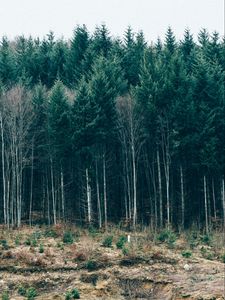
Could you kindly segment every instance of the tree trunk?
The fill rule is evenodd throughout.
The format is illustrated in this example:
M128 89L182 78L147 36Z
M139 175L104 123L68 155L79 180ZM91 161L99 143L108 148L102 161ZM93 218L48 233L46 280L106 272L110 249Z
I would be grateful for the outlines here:
M91 189L89 175L88 168L86 168L86 189L87 201L87 205L88 219L88 223L91 224L92 218L91 200Z
M34 145L32 140L32 149L31 164L31 179L30 194L30 200L29 215L29 224L31 227L32 223L32 214L33 198L33 164L34 154L33 156L34 149Z
M136 175L136 168L135 153L133 141L131 146L132 154L132 164L133 180L133 226L134 230L136 228L137 216L137 199L136 180L137 182Z
M1 132L2 150L2 169L3 187L3 206L4 220L4 224L9 224L9 221L7 217L8 216L7 211L6 190L6 186L5 169L5 142L4 137L3 122L2 113L0 113L0 120Z
M100 193L99 184L98 169L98 163L96 158L96 186L97 198L97 202L98 218L99 228L103 227L102 226L102 217L101 208Z
M105 153L103 155L103 186L104 202L104 211L105 225L106 230L108 225L107 214L107 196L106 181L106 168Z
M180 179L181 195L181 227L183 231L184 229L184 217L185 207L184 192L184 186L183 173L183 169L181 164L180 167Z
M204 195L205 211L205 221L206 231L207 235L209 231L208 220L208 214L207 199L207 187L206 176L204 176Z
M216 201L215 192L215 188L214 179L212 179L212 191L213 203L214 217L215 223L217 219L216 206Z
M55 226L57 222L56 217L56 207L55 192L54 183L53 168L52 158L50 158L50 164L51 180L51 184L52 198L53 214L53 222Z
M222 201L223 213L223 221L224 231L225 229L225 182L223 177L222 181L221 194Z
M60 180L61 186L61 200L62 214L62 218L64 221L65 215L65 200L64 185L64 179L62 167L61 165L61 171L60 176L61 174L60 178L61 176Z
M163 225L163 213L162 196L162 185L161 172L160 163L159 150L157 150L157 162L158 172L158 176L159 192L159 196L160 212L160 226L162 229Z

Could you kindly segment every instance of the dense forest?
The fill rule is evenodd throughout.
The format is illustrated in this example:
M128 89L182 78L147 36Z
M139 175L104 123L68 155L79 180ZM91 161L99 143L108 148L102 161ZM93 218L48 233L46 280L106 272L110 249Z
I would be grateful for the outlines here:
M195 225L207 231L222 224L225 213L225 99L224 95L225 79L225 41L215 32L211 34L204 29L200 32L196 41L189 30L185 30L182 40L177 41L171 27L167 31L164 39L150 44L146 42L143 32L136 33L129 27L122 38L113 38L104 24L100 26L91 34L84 25L75 27L72 40L56 39L51 31L44 39L20 36L11 41L4 36L1 41L0 54L0 221L9 226L19 226L23 223L33 224L38 223L53 224L66 221L78 224L105 227L113 223L126 225L134 228L138 225L149 225L155 229L166 226L181 229Z

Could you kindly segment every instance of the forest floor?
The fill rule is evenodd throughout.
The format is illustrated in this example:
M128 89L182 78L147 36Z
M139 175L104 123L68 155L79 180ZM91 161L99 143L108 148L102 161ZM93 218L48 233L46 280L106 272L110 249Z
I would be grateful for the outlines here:
M64 299L68 300L77 298L89 300L102 299L106 300L139 299L157 299L161 300L184 299L209 300L224 299L224 264L225 256L222 233L215 233L211 236L201 235L197 232L190 232L179 235L165 230L157 234L152 234L149 230L133 233L128 233L112 227L107 233L58 225L50 228L44 227L24 227L19 230L7 230L0 227L0 294L3 300L12 299L18 300L27 299ZM127 234L130 234L130 243L127 242Z

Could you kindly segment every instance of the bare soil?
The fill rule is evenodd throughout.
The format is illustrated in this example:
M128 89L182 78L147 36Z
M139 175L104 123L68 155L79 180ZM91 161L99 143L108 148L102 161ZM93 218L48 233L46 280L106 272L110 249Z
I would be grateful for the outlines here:
M75 228L71 230L75 237L75 241L71 244L63 243L63 235L66 229L60 226L53 229L27 228L9 231L2 228L0 232L0 294L7 290L12 300L27 299L27 297L19 295L18 291L21 286L25 289L32 287L36 289L38 296L34 299L65 299L66 292L76 288L80 294L80 299L118 300L127 299L155 299L168 300L177 299L214 300L224 299L224 264L221 259L224 250L218 243L209 245L198 243L191 249L188 242L184 237L180 237L172 245L156 242L145 233L131 234L131 243L124 245L126 251L117 248L115 244L120 234L127 235L123 232L113 231L113 240L112 247L102 247L102 242L106 233L91 233L87 231L79 231ZM192 257L186 258L185 252L189 252ZM47 236L55 234L55 237Z

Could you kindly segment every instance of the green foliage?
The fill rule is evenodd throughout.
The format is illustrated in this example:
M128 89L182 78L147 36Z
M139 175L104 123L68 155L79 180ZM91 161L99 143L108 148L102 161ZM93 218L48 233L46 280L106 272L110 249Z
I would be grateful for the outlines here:
M26 292L26 296L28 300L32 300L36 298L38 294L37 293L36 289L34 287L30 287Z
M63 243L66 244L72 244L74 242L74 238L73 235L71 231L66 231L65 233L64 231L63 238Z
M17 289L19 295L21 296L25 296L26 294L26 289L23 285L19 285L18 287L18 291Z
M94 260L88 260L86 263L86 267L88 271L93 271L97 269L97 262Z
M96 228L92 225L91 224L88 228L88 233L89 231L90 236L94 238L95 237L98 235L98 231L97 228Z
M160 232L160 233L157 237L157 239L161 242L167 242L169 246L171 246L175 243L177 238L176 234L173 231L166 229Z
M78 290L75 288L70 291L67 291L65 296L65 300L80 299L80 295Z
M130 251L127 247L123 247L122 250L122 252L124 256L128 256L130 252Z
M137 178L143 177L143 184L138 185L138 219L146 225L149 221L149 196L152 200L157 193L159 181L157 172L161 170L162 194L163 203L151 210L152 218L161 228L165 223L166 211L165 186L167 171L163 168L167 166L171 174L169 185L172 227L179 228L181 216L181 175L178 169L183 170L183 178L185 205L185 216L181 226L187 228L197 221L200 228L205 225L204 206L202 199L203 178L206 179L207 189L216 200L215 211L219 211L221 205L218 201L225 167L225 118L224 88L225 74L224 40L217 32L211 33L202 28L196 43L190 30L186 29L182 41L177 42L172 29L168 28L164 40L161 36L156 43L147 44L143 32L136 33L129 27L121 39L112 37L105 25L98 26L93 33L88 32L86 25L75 27L72 40L55 39L52 31L42 39L22 36L10 41L5 37L1 38L0 53L0 79L1 113L4 131L3 137L6 156L5 167L6 182L10 187L17 186L16 179L22 174L18 169L14 177L8 173L15 162L14 158L19 157L22 164L23 174L19 181L22 185L21 205L23 217L29 214L29 198L27 189L31 182L28 166L32 170L34 185L33 209L37 210L32 221L48 224L63 221L80 219L81 225L85 221L86 207L82 200L86 184L82 174L88 168L91 190L97 195L95 183L99 185L100 199L103 192L103 163L106 163L106 179L109 204L109 222L122 218L124 208L130 211L133 207L128 207L134 195L134 189L131 183L133 177L132 160L137 164ZM162 231L157 239L173 247L177 236ZM211 236L206 235L201 238L190 238L190 247L194 248L198 243L211 244ZM40 235L39 230L28 238L25 244L36 247ZM47 202L54 195L63 199L65 203L56 201L56 214L51 215L53 201ZM12 208L10 204L7 213L9 224L16 225ZM93 224L97 223L98 205L92 205ZM59 234L48 228L44 236L56 238ZM13 202L14 193L9 193L9 203ZM153 183L149 191L146 183L151 179ZM124 246L123 240L117 242L118 249ZM13 153L13 145L18 145L18 152ZM1 244L1 248L7 248L7 244ZM24 89L25 93L20 94L20 88ZM16 238L15 242L18 246L20 241ZM35 159L30 159L33 152ZM150 172L145 172L147 165Z
M39 246L39 253L44 253L44 245L41 243Z
M102 242L102 245L103 247L107 247L111 248L112 247L113 237L112 235L108 235L110 236L106 236Z
M9 248L9 246L7 240L3 239L4 240L0 240L0 243L1 245L4 250L8 250Z
M201 242L202 242L207 245L210 245L212 241L212 239L210 235L206 234L201 237Z
M181 253L183 257L188 258L190 258L192 256L192 252L188 250L186 250Z
M126 243L127 239L126 236L120 236L117 242L116 243L117 249L122 249L123 248L125 243Z
M225 263L225 252L221 257L222 262Z
M26 246L38 247L37 246L37 241L32 235L26 239L24 243Z
M46 229L46 230L44 234L45 237L48 237L57 238L58 236L57 232L53 229Z
M18 246L21 244L21 236L17 235L15 239L15 245Z
M2 300L9 300L10 298L9 293L6 291L5 290L2 294Z

